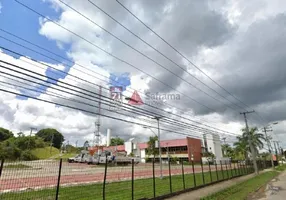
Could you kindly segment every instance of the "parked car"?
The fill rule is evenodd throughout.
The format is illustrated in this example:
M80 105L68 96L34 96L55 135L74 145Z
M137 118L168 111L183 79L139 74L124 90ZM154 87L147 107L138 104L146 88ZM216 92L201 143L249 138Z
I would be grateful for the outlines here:
M77 156L69 158L68 161L70 163L76 162L77 163L84 163L88 162L88 158L89 160L88 155L87 153L80 153L82 154L78 154Z

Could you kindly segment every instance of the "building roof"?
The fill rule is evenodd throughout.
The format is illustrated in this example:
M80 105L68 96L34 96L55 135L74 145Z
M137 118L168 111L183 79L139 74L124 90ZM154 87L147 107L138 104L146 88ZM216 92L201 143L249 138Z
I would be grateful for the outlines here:
M107 150L114 151L117 149L117 151L125 151L125 146L123 145L119 145L115 146L103 147L103 150Z
M164 140L160 142L160 146L163 147L172 147L187 146L187 140L185 137L184 139L180 139L168 140ZM139 143L137 144L139 148L140 149L144 149L148 148L148 144L146 143Z

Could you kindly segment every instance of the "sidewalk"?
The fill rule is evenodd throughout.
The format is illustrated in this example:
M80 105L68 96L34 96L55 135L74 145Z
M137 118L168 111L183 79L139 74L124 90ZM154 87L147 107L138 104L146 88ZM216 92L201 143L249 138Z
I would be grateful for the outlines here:
M258 198L253 198L253 200L255 199L258 200L285 200L286 198L286 171L284 171L276 178L267 184L266 188L265 188L260 192L258 192L257 197Z
M232 186L244 181L253 177L254 175L255 174L252 174L248 175L233 179L219 183L203 188L190 192L173 197L167 199L174 200L194 200L199 199L203 197L207 196L213 193L215 193L224 189Z

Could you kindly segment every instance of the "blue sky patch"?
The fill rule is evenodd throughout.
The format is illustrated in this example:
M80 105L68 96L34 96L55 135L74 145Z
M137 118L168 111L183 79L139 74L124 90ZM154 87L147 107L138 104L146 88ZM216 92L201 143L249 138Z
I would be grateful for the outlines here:
M109 84L113 86L121 86L123 87L123 91L125 91L127 86L131 85L130 76L130 74L126 72L122 74L117 76L117 75L111 73L110 76L109 80Z

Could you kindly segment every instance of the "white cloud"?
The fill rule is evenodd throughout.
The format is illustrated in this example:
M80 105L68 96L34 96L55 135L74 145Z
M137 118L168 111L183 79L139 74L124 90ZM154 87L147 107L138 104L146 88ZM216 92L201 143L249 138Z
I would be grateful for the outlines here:
M123 3L151 27L192 60L214 79L223 81L227 79L231 80L227 87L233 84L249 86L248 80L235 83L237 78L248 71L244 67L234 67L242 58L236 56L240 49L250 47L259 35L248 31L252 25L275 16L285 11L284 1L248 1L220 1L212 2L202 1L178 3L180 1L153 1L151 5L145 1L127 1ZM210 113L203 110L199 105L192 103L190 99L183 98L178 102L170 102L171 106L157 106L163 109L210 125L230 132L239 133L244 124L239 113L221 107L218 103L184 83L173 75L127 47L81 16L71 10L56 0L49 0L53 7L60 15L55 21L86 39L132 64L202 103L219 111ZM71 47L66 54L72 60L95 72L91 72L76 65L71 67L66 77L59 80L85 89L98 94L96 83L108 88L110 73L130 72L131 84L123 94L131 97L133 89L142 92L150 90L154 92L176 92L137 70L109 56L82 39L61 28L49 21L39 18L40 27L39 34L57 43L61 50L66 44ZM31 99L25 100L16 99L15 95L1 95L0 108L3 114L0 118L0 125L11 129L16 132L22 130L27 131L31 125L41 128L53 127L62 132L70 142L92 140L95 127L93 126L96 116L36 101ZM65 0L67 3L113 33L121 39L160 63L180 77L184 78L200 88L216 96L212 92L145 45L86 1ZM180 65L215 89L220 90L214 84L151 33L125 11L114 1L96 1L97 4L141 37L168 56ZM141 127L109 119L102 118L101 134L104 138L106 128L114 128L112 134L126 137L143 135L148 136L152 134ZM86 105L91 103L97 107L98 103L75 95L55 90L56 86L51 86L46 90L79 101L83 101L85 105L41 94L39 98L43 98L96 112L97 108ZM0 59L22 66L33 71L45 75L47 67L23 58L16 59L2 52L0 52ZM265 107L270 111L274 109L280 114L281 126L286 114L278 112L285 104L280 101L277 105L267 104L253 105L260 110ZM60 70L65 70L64 64L51 64L44 62ZM92 85L72 77L72 74L92 83ZM127 119L133 121L139 121L134 114ZM252 65L262 59L257 57L256 60L250 60ZM108 90L103 89L103 95L109 96ZM261 73L255 72L255 78L261 77ZM102 110L103 114L111 114L107 111ZM256 120L252 125L260 125ZM155 110L144 106L140 108ZM173 137L177 137L177 134L169 134ZM62 87L67 84L57 83ZM31 63L42 68L34 67ZM271 41L268 36L266 41ZM106 104L101 107L107 108ZM184 111L182 113L177 107ZM118 118L121 115L115 114ZM237 77L232 76L237 73ZM185 122L190 122L180 119Z

